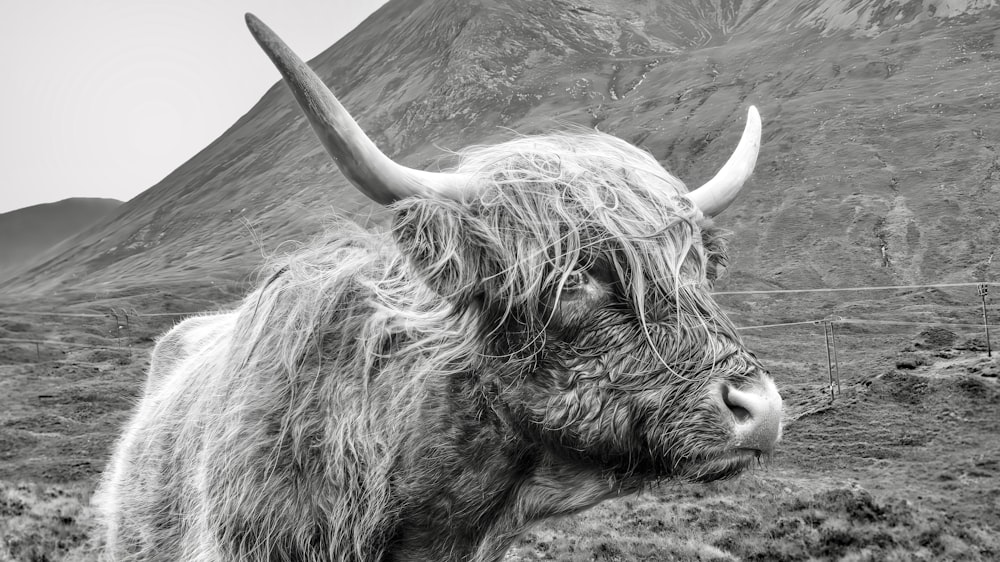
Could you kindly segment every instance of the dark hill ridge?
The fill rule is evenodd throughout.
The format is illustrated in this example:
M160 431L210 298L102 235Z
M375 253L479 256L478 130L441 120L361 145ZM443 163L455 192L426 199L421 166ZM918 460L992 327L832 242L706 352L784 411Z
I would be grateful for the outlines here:
M58 202L36 205L0 214L0 280L13 275L15 271L33 262L43 253L62 241L80 232L110 214L123 203L115 199L95 198L70 198Z
M734 231L734 264L725 287L809 287L979 280L990 274L990 257L1000 238L1000 98L997 1L896 1L884 0L633 1L393 0L311 63L385 152L414 167L435 166L457 148L573 124L595 127L642 146L693 187L710 177L736 145L748 104L757 104L764 119L764 143L752 187L720 220ZM55 290L72 278L124 286L240 277L287 240L308 240L335 211L381 221L387 216L347 184L323 150L282 84L277 84L225 134L154 187L124 205L114 220L87 233L76 246L2 286L8 292ZM893 267L882 268L879 247L887 244ZM265 55L248 47L247 57Z

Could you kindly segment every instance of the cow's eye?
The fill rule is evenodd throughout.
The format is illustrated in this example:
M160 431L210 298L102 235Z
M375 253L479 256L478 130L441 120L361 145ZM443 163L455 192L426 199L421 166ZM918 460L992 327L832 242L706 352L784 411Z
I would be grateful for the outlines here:
M570 273L569 273L564 282L563 287L563 292L570 292L582 289L586 284L588 280L588 276L584 271L576 270Z

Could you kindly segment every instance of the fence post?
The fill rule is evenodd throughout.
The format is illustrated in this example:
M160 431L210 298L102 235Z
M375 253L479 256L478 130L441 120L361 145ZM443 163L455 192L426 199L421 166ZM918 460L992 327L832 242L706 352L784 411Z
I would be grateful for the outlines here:
M132 356L132 352L131 348L132 340L130 322L129 314L128 309L122 308L122 313L124 317L125 321L126 337L126 345L128 349L129 353L129 359L131 362Z
M982 300L982 308L984 327L987 347L988 357L991 357L991 347L987 312L986 301L986 297L988 293L988 284L984 283L978 285L978 293Z
M131 329L130 320L127 312L126 315L126 325L128 341L129 359L130 363L132 359L132 346L133 338L131 333Z
M831 336L833 347L833 352L834 364L836 376L837 394L841 394L841 388L839 368L839 361L835 329L835 321L831 321L830 324Z
M116 347L121 348L121 323L118 316L118 312L113 308L111 308L110 312L113 317L114 321L114 327L116 338Z
M830 391L831 403L835 400L834 391L834 382L832 366L832 362L830 344L830 338L828 330L829 320L823 320L824 334L826 342L826 347L828 362L828 369L830 384Z

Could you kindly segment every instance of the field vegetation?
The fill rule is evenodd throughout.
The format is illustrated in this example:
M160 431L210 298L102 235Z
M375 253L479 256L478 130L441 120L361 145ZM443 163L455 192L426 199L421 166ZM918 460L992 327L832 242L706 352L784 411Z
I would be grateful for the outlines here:
M940 293L934 290L899 292L871 305L866 317L884 322L923 318L927 325L839 324L837 335L840 391L831 403L823 326L809 324L744 331L748 343L772 370L786 400L786 436L776 455L736 480L705 485L663 481L639 495L607 503L573 517L545 522L528 532L509 554L508 560L853 560L993 560L1000 554L1000 361L986 355L984 338L978 329L933 326L927 311L952 324L975 323L975 288ZM141 388L153 337L188 312L216 309L240 288L211 286L202 293L133 290L83 298L76 294L63 303L0 303L4 306L93 316L5 315L0 322L0 561L97 560L91 541L93 514L89 501L117 434ZM777 300L742 307L742 325L760 325L776 315ZM854 306L848 298L826 307L826 296L808 296L793 302L801 310L841 313ZM128 337L122 336L113 315L100 316L101 310L132 308ZM11 339L73 342L77 345L6 343ZM137 304L146 313L177 313L163 316L137 316Z

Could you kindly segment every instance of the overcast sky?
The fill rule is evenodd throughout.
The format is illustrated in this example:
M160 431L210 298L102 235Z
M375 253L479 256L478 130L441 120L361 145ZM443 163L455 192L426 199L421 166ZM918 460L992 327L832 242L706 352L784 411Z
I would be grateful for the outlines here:
M28 206L73 197L105 197L128 200L160 180L224 132L280 77L244 26L244 12L253 12L275 30L306 61L339 40L386 0L27 0L7 3L0 26L0 213Z

